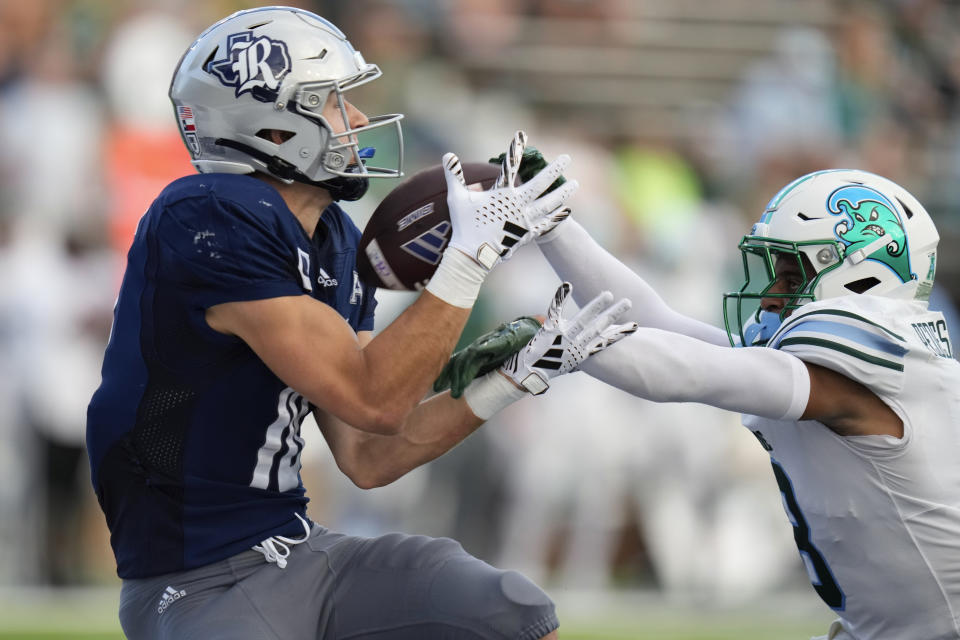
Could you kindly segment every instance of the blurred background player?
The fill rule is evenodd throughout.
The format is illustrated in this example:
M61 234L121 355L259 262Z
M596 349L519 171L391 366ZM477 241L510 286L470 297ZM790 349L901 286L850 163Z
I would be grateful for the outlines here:
M107 521L122 587L119 619L129 638L284 637L441 638L462 632L478 638L556 638L557 620L551 600L519 573L496 570L449 540L393 534L371 539L335 533L308 520L301 469L301 422L311 410L341 471L362 489L382 486L450 449L499 409L575 366L625 333L610 324L629 304L613 304L609 293L597 297L566 326L559 312L570 286L555 297L546 323L508 369L478 378L459 399L442 393L420 402L451 352L488 271L511 254L500 244L505 223L526 225L520 245L568 215L562 203L577 188L574 182L538 198L564 167L567 156L520 188L515 177L526 136L515 136L497 188L485 193L467 190L456 155L443 156L453 231L449 245L426 291L377 337L373 337L374 290L356 277L355 256L360 230L334 201L354 201L365 195L370 177L399 177L402 155L399 114L367 118L343 94L380 76L332 23L314 14L290 7L267 7L234 14L207 29L185 53L169 87L180 131L199 174L175 180L161 192L137 227L117 305L101 378L88 410L87 441L94 486ZM383 133L396 165L372 164L376 150L360 141ZM541 357L558 351L562 367L542 372ZM496 202L502 218L490 222L484 212Z

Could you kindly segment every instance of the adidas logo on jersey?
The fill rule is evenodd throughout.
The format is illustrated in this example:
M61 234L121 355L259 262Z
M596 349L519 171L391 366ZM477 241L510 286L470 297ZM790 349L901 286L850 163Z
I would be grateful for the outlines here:
M165 590L158 604L157 610L158 615L162 615L172 603L187 595L185 590L175 590L172 586L168 586Z
M325 288L328 287L334 287L338 285L338 280L334 278L331 278L323 268L319 268L319 275L317 279L318 283Z

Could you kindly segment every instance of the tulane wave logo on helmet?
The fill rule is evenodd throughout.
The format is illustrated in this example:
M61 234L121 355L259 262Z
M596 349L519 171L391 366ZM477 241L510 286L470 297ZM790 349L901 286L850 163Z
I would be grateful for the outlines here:
M248 92L256 99L263 102L275 102L280 83L283 78L291 69L290 57L285 43L265 36L255 37L249 31L228 35L226 57L219 60L212 61L206 66L206 71L215 75L224 85L234 87L236 97Z
M849 185L837 189L829 196L828 209L831 214L843 217L834 228L837 238L846 245L846 255L874 244L881 237L887 241L871 252L866 258L886 264L904 283L913 278L910 265L906 234L895 207L885 196L873 189L859 185Z

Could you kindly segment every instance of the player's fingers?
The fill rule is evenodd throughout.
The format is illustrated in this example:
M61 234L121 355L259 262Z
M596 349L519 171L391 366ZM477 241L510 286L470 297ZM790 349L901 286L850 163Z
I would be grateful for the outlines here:
M599 319L607 325L611 324L625 313L632 308L632 302L626 298L622 298L614 304L608 306L600 315Z
M606 329L614 324L616 320L632 307L632 302L628 299L624 298L610 305L597 315L592 324L592 335L587 336L586 340L592 339L597 335L602 334Z
M579 183L575 180L569 180L557 189L534 200L529 209L535 218L555 210L563 205L566 200L578 189Z
M568 282L562 282L556 291L547 312L547 320L543 326L553 328L559 327L561 318L562 308L567 298L570 294L572 290L572 285Z
M442 162L448 193L458 187L466 187L465 179L463 174L463 170L458 156L452 152L448 152L442 157Z
M584 344L588 343L599 334L601 330L610 324L612 320L607 315L611 308L613 297L612 293L604 290L582 308L568 324L564 332L570 341Z
M624 338L634 333L638 330L639 326L636 322L625 323L627 324L612 325L603 330L595 341L590 346L588 350L591 355L603 350Z
M524 131L518 130L511 141L510 146L501 164L501 170L494 187L499 188L506 186L512 187L516 186L516 180L520 167L527 141L527 136Z
M478 368L468 364L467 366L461 367L451 379L451 397L456 398L461 397L467 386L472 382L476 375Z
M613 294L609 291L603 291L587 303L574 317L574 321L578 321L585 326L592 322L606 310L610 307L613 300Z
M472 381L472 377L467 377L472 358L462 358L452 363L450 374L450 382L451 396L458 399L462 394L466 387Z
M569 165L571 158L568 154L561 154L552 162L539 172L523 185L523 189L527 192L534 194L534 196L541 194L562 174L565 168Z
M549 223L551 227L555 226L567 219L571 215L572 211L570 207L562 206L556 208L545 216L545 221Z
M561 206L550 212L541 218L531 226L531 234L535 237L541 236L550 231L567 218L571 213L570 207Z

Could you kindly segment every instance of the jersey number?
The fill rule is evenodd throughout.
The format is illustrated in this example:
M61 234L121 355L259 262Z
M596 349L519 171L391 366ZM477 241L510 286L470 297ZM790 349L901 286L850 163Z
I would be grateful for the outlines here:
M250 486L266 490L285 491L296 488L299 484L300 456L304 443L299 433L300 425L310 407L303 396L288 387L279 394L277 417L267 428L264 443L258 451L256 467L254 471Z
M845 607L845 595L835 580L824 558L811 540L809 526L800 509L790 480L783 468L777 461L771 460L776 481L783 497L785 507L793 525L794 538L813 585L818 594L831 609L842 612Z

